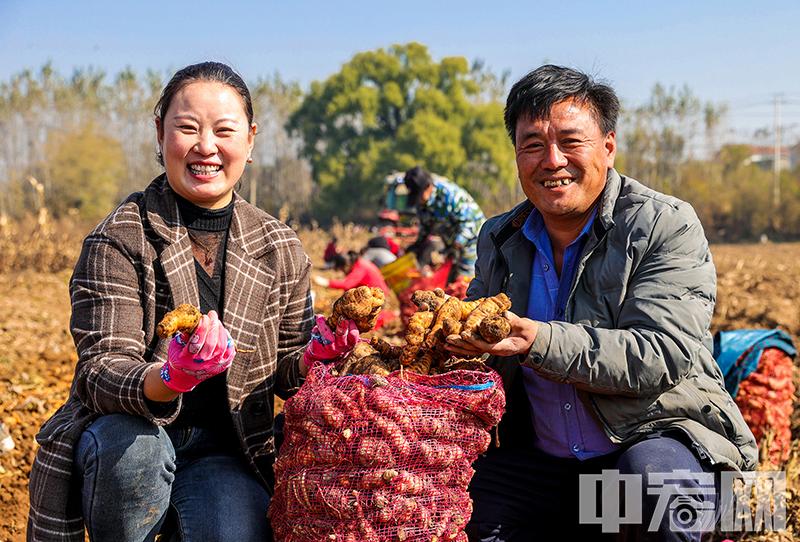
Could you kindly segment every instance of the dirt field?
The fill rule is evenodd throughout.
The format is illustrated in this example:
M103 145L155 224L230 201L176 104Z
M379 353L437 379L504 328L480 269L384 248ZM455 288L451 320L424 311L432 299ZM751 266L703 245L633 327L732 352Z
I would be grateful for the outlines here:
M54 274L36 273L0 274L0 419L9 428L16 445L14 450L0 456L0 541L23 540L27 510L27 477L35 450L33 438L39 427L62 403L67 395L76 358L68 331L69 307L67 284L70 272L65 271ZM780 326L796 337L800 332L800 265L800 244L714 246L713 251L719 274L718 300L713 329ZM796 407L793 437L800 438L800 421ZM321 250L307 245L308 252L321 254ZM323 305L329 298L321 294L318 299ZM316 244L325 244L317 235Z

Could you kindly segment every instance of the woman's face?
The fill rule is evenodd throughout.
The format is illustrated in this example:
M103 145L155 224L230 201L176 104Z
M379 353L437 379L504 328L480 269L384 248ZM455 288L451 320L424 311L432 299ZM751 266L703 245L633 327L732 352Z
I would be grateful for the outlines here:
M253 147L256 125L249 124L242 97L234 88L218 82L198 81L185 86L175 94L163 119L156 118L158 139L163 157L168 182L175 192L196 205L207 208L222 208L231 201L233 189L240 178Z

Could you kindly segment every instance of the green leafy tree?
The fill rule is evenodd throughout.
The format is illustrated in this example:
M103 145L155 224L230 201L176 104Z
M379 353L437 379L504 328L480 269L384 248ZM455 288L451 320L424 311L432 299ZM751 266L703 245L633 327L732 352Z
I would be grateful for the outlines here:
M496 99L498 89L506 79L494 76L479 63L470 66L464 57L447 57L435 63L424 44L409 43L357 54L336 73L323 82L314 82L302 104L289 119L288 127L304 140L303 154L310 162L319 190L315 212L318 218L369 219L375 216L375 203L381 191L381 182L387 173L408 168L418 164L433 172L446 176L471 190L482 204L502 202L507 208L509 195L517 192L513 150L503 127L502 106Z
M102 133L95 125L89 123L72 132L63 133L51 132L46 145L46 161L44 166L50 188L45 194L46 206L57 216L76 211L81 218L96 220L108 213L117 202L117 183L126 171L125 156L122 147L118 141Z

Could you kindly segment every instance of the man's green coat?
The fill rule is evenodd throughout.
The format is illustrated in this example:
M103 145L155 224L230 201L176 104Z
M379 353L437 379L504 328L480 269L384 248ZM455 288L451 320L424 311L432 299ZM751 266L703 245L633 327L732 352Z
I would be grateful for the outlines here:
M565 322L553 321L542 324L527 358L495 358L490 362L502 376L509 401L506 415L501 423L500 445L532 441L529 407L522 383L520 363L555 381L574 384L581 398L596 414L612 442L629 444L647 433L666 431L683 433L700 459L724 468L754 469L757 459L756 441L724 385L721 373L712 356L712 340L709 330L716 294L716 272L702 227L691 205L650 189L633 179L621 176L613 168L609 173L591 233L583 251L565 311ZM468 291L468 300L505 291L513 301L512 312L526 316L534 248L520 230L533 206L528 200L505 214L489 219L480 232L476 275Z

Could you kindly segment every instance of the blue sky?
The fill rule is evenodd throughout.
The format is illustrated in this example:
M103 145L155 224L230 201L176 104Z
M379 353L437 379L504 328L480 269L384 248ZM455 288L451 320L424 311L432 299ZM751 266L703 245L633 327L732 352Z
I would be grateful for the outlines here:
M656 82L678 86L686 84L701 98L730 104L729 125L744 134L759 126L771 127L773 95L783 93L783 130L800 137L800 3L796 1L754 2L708 0L657 2L609 1L533 2L415 1L394 2L366 1L189 1L70 1L0 0L0 81L25 68L37 68L49 60L66 76L76 67L95 66L113 74L123 68L171 70L193 62L210 58L231 63L249 80L276 72L305 86L338 70L356 52L415 40L426 44L435 58L452 55L483 59L495 72L509 70L512 82L544 61L577 67L610 81L627 104L642 103Z

